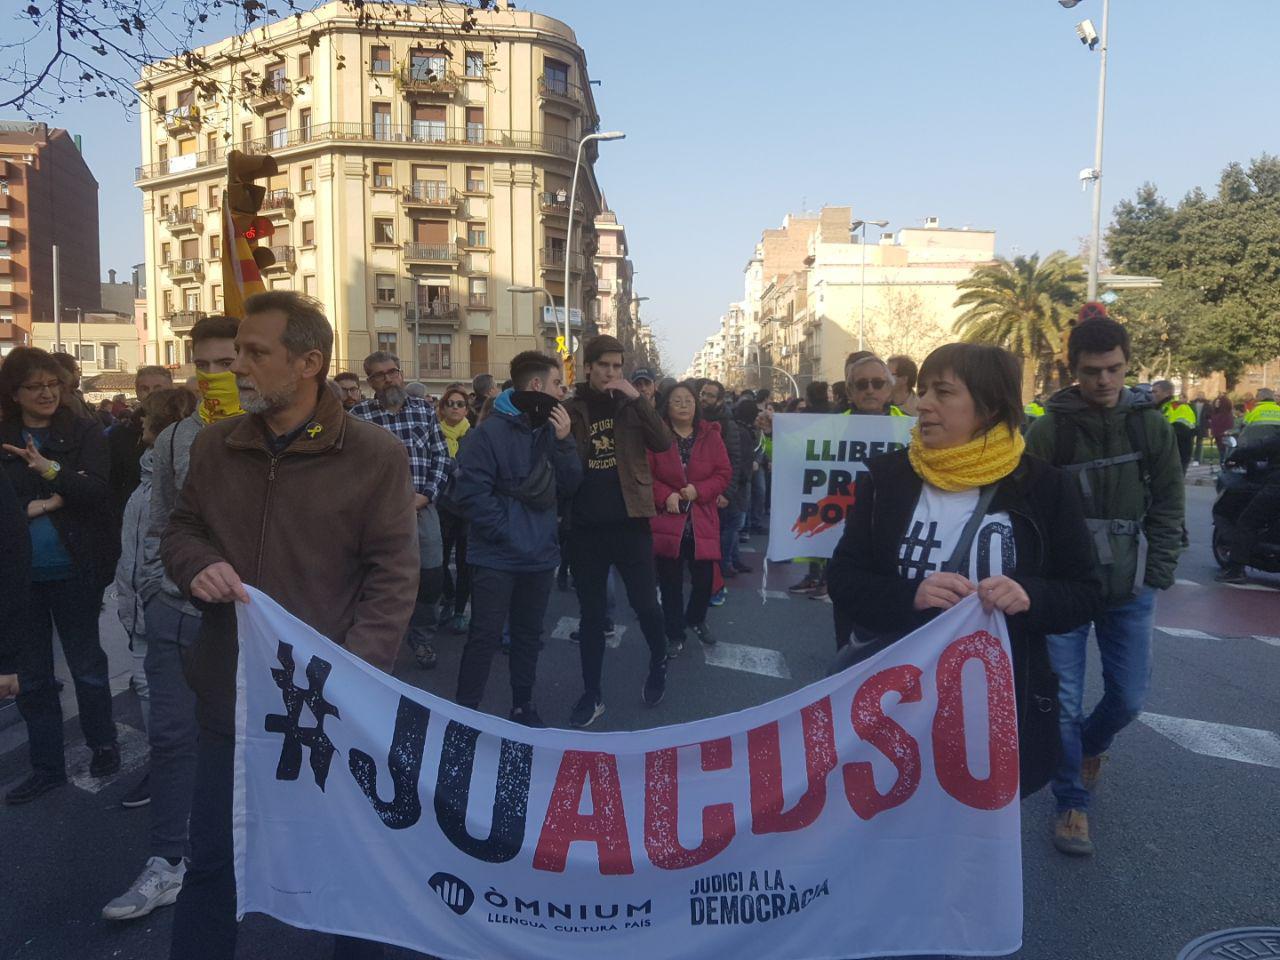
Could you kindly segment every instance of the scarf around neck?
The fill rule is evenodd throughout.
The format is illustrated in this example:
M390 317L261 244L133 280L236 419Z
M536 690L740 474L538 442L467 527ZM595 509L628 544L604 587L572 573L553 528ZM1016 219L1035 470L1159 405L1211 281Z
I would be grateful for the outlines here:
M443 418L439 418L439 426L446 441L450 457L457 458L460 441L470 428L469 420L464 417L457 425L451 427Z
M942 490L952 492L977 488L991 484L1009 475L1016 468L1025 449L1025 441L1020 433L1012 430L1005 424L1000 424L981 436L959 446L937 449L926 448L921 441L918 424L912 428L908 456L913 469L925 481Z

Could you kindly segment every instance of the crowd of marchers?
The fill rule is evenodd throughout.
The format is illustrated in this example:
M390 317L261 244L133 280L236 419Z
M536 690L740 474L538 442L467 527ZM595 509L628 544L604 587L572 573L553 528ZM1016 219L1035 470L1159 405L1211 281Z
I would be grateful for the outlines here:
M7 794L8 804L30 803L67 783L63 726L53 654L55 630L72 677L93 777L108 777L121 767L107 665L97 630L105 591L129 636L150 751L148 770L121 802L149 809L149 840L136 882L102 909L106 919L133 919L176 901L171 957L231 958L237 935L232 837L237 602L249 603L249 585L369 663L390 671L403 645L421 670L438 666L434 647L448 631L465 639L453 695L464 707L480 706L495 656L509 657L511 721L543 727L536 699L538 657L552 590L574 590L580 609L581 695L563 720L582 729L602 716L608 696L634 696L657 709L689 636L713 645L710 609L726 601L724 581L751 571L738 546L767 527L774 413L916 417L908 448L872 459L857 481L854 508L832 559L812 562L792 593L830 603L837 664L853 664L971 595L1006 616L1014 661L1024 796L1050 783L1057 802L1052 839L1065 854L1091 853L1088 808L1110 742L1142 709L1151 676L1151 635L1157 593L1171 586L1183 539L1183 466L1171 421L1156 402L1124 386L1131 352L1125 327L1099 314L1073 326L1067 350L1075 384L1048 399L1028 428L1016 358L996 347L951 343L922 360L851 353L842 384L810 383L804 397L775 402L768 391L728 391L716 380L672 381L643 368L626 377L623 344L607 335L586 342L581 382L567 389L560 359L533 351L514 357L504 384L488 374L432 397L404 378L397 356L375 351L358 373L330 371L334 334L317 303L294 293L275 290L249 299L243 320L206 316L191 331L196 387L174 386L164 367L138 371L135 404L98 412L85 406L70 358L18 347L0 365L0 522L3 526L0 696L15 696L28 730L31 775ZM649 651L643 676L604 679L619 582ZM1091 631L1104 663L1102 699L1086 713L1083 683ZM378 945L338 938L335 957L377 957Z

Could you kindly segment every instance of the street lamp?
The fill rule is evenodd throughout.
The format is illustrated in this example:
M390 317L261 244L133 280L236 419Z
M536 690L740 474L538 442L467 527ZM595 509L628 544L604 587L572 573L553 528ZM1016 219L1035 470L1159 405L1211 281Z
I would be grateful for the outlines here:
M865 309L866 229L869 224L882 228L888 225L888 220L853 220L852 225L852 231L856 233L860 228L862 232L861 257L860 302L860 308L858 338L858 347L860 351L865 349Z
M556 330L558 340L560 336L560 327L553 295L545 287L538 285L509 285L506 289L508 293L528 294L541 293L545 296L552 311L553 324ZM568 343L566 335L565 344L567 349ZM567 326L567 310L566 312L566 328Z
M573 338L571 323L570 292L570 273L574 211L576 199L576 188L583 150L586 144L591 141L608 141L624 139L626 134L617 130L588 134L579 141L576 154L570 193L566 234L564 282L564 300L565 322L568 338L566 342L572 355L577 350Z
M1086 20L1076 25L1076 32L1082 42L1091 50L1097 47L1100 53L1100 68L1096 122L1094 163L1092 168L1081 172L1080 177L1082 181L1092 180L1094 186L1090 259L1088 269L1087 300L1092 301L1097 298L1101 221L1101 187L1105 107L1107 58L1109 43L1109 12L1110 0L1103 0L1102 27L1100 34L1095 31L1090 20ZM1081 0L1057 0L1062 7L1069 9L1077 5Z

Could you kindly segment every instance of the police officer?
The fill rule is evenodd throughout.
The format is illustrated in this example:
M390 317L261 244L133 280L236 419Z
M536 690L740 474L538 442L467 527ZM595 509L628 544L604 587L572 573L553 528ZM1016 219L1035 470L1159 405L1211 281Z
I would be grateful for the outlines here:
M1173 384L1167 380L1160 380L1152 383L1152 394L1154 402L1160 405L1161 411L1173 428L1184 475L1189 465L1197 427L1197 419L1195 411L1191 405L1175 398Z

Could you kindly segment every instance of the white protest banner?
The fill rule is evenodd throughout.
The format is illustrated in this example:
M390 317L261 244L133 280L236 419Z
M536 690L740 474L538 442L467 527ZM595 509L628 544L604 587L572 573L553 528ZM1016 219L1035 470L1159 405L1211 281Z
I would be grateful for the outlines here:
M907 446L914 417L808 414L776 414L773 419L773 450L768 557L769 561L831 557L844 529L845 518L854 501L854 478L870 457Z
M450 960L509 958L688 960L722 957L808 960L911 954L1008 955L1020 947L1022 915L1017 735L1012 672L1005 622L970 599L863 663L756 708L682 725L621 734L529 729L460 707L388 677L317 634L256 590L239 613L238 726L233 822L239 911L267 913L291 925L395 944Z

